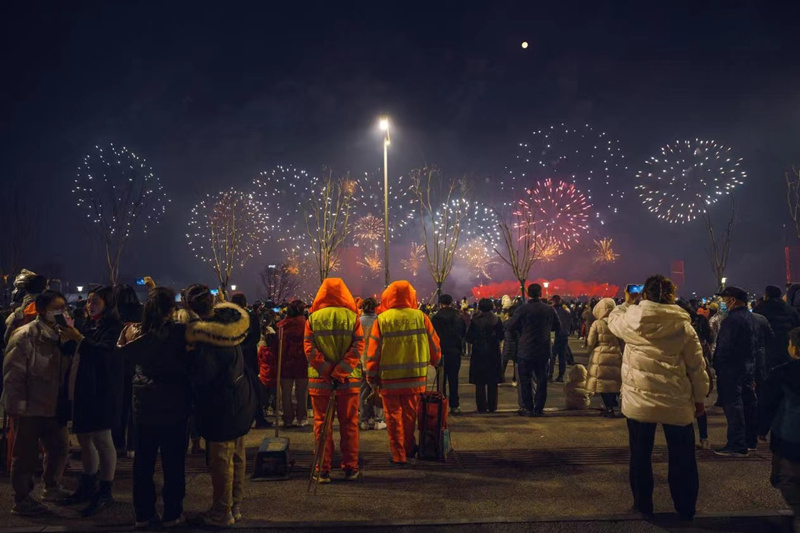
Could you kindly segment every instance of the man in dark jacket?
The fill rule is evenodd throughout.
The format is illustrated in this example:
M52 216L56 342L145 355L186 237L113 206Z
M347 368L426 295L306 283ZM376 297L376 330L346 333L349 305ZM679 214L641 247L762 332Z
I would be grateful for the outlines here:
M772 329L774 337L766 346L766 371L768 372L773 368L789 360L786 349L789 332L793 329L800 326L800 314L781 299L782 293L779 287L770 285L766 287L764 294L764 300L754 308L754 312L766 317Z
M258 347L259 342L261 339L261 331L260 322L256 313L247 308L247 299L244 293L236 293L231 298L231 302L244 310L248 315L250 320L250 324L247 336L241 346L244 358L244 363L249 372L255 376L259 376ZM262 401L254 414L255 426L258 429L272 427L272 423L267 420L265 416L265 410L269 403L268 401ZM267 391L263 388L258 391L260 399L267 400Z
M553 378L556 356L559 360L559 372L555 382L563 382L566 369L567 359L568 342L571 329L571 314L564 305L560 295L555 295L552 300L553 305L560 322L560 329L556 332L550 364L549 377L551 381Z
M453 297L448 294L444 294L439 297L440 310L430 319L439 337L444 364L445 381L447 385L447 392L450 408L450 412L455 414L460 413L458 385L462 351L466 335L466 323L461 313L453 307Z
M718 380L718 396L717 405L723 408L728 423L727 442L725 447L715 450L716 455L747 457L748 449L754 449L757 444L756 427L757 401L754 389L757 363L757 353L762 336L761 327L746 306L747 294L743 289L730 285L719 294L728 308L728 315L721 325L714 354L714 367Z
M191 377L195 387L195 402L199 434L208 441L208 453L213 491L212 508L201 517L207 526L230 527L241 518L240 504L242 500L246 461L245 456L244 437L249 431L258 402L250 379L246 372L241 345L249 331L249 315L235 304L222 303L215 306L209 288L195 284L187 290L187 304L201 319L191 323L187 330L187 343L193 347L193 368Z
M520 396L523 406L517 413L521 416L541 416L545 405L547 396L547 383L551 353L550 333L561 331L560 319L552 307L541 301L542 287L538 284L530 284L527 291L530 300L516 311L507 324L507 330L519 333L519 338L517 350ZM535 399L532 386L534 377L536 381Z

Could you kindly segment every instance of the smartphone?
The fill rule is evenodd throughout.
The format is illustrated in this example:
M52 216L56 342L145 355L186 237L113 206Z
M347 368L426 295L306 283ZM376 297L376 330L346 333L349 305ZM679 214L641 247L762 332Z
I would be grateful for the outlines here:
M643 284L630 284L626 286L626 291L630 294L640 294L643 292L644 286Z
M143 278L137 278L136 281L136 285L140 286L144 286L145 284L145 279Z
M273 307L273 311L276 313L280 313L280 309L279 307L275 307L274 309Z
M218 289L211 289L209 293L215 296L218 295L219 291Z
M66 320L66 316L62 313L62 314L55 315L55 320L57 325L66 328L70 327L69 326Z

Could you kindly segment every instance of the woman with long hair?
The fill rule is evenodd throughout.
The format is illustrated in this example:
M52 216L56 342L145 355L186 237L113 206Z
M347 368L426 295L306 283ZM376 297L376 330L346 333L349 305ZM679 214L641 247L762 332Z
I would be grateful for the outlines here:
M120 338L121 350L126 362L134 368L133 387L133 417L138 437L134 462L133 496L137 529L160 521L155 508L156 494L153 477L157 457L160 453L164 479L164 513L162 525L169 527L183 523L183 500L185 496L185 459L188 442L188 422L191 406L191 388L189 378L189 359L186 347L186 325L173 322L175 307L175 292L170 288L158 287L150 291L141 324L128 325Z
M608 318L608 326L611 332L625 343L622 365L621 410L627 421L630 449L630 480L635 510L647 515L653 514L653 478L651 457L657 424L662 424L668 447L669 485L675 508L682 519L690 520L695 516L699 482L695 452L694 419L704 413L704 402L709 386L701 345L687 313L675 304L675 285L661 274L646 279L641 302L637 304L636 296L626 292L626 302L612 311Z
M124 371L123 360L115 350L123 325L117 312L115 293L113 287L100 287L88 292L86 305L87 319L81 328L59 326L61 341L65 343L65 352L73 354L69 378L69 398L72 402L72 428L80 443L83 468L83 475L78 490L62 502L68 506L89 501L90 505L81 512L84 517L91 516L113 503L112 487L116 468L117 456L112 436L112 429L115 425L121 408L124 385Z

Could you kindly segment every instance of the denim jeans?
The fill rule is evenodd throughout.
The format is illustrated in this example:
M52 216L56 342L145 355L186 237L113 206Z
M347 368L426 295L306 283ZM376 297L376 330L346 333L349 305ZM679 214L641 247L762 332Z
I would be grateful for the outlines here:
M737 451L744 451L748 448L754 448L757 444L756 426L757 422L757 399L751 381L746 380L742 382L731 382L726 377L720 376L718 381L719 399L718 403L722 406L728 423L726 448Z

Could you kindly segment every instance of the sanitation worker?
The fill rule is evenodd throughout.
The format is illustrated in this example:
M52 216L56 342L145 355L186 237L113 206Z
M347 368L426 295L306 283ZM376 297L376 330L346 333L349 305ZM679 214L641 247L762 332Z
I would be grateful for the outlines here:
M327 408L335 386L336 391L335 406L340 428L340 445L342 456L342 466L345 480L354 481L361 477L358 459L359 445L358 406L362 372L359 366L360 356L364 347L364 338L355 300L341 278L325 278L314 300L305 327L304 348L308 362L309 392L311 396L314 418L315 441L319 443ZM328 435L321 469L313 474L319 483L331 483L330 474L333 450L332 430Z
M390 462L397 466L405 466L408 457L414 455L415 441L414 433L419 399L419 394L425 390L429 364L437 368L441 359L439 339L428 316L419 310L415 291L408 281L396 281L389 285L383 293L380 306L381 312L373 325L369 340L366 364L368 384L378 390L383 402L391 452Z

